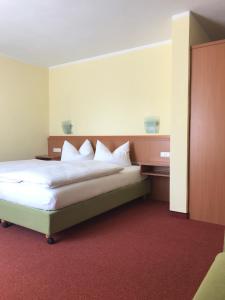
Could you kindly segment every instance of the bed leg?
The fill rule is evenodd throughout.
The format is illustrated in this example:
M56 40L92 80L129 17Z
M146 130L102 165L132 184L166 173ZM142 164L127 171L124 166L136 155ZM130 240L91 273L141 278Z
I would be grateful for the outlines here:
M55 239L50 235L45 235L46 240L48 244L54 244L55 243Z
M3 228L8 228L10 225L10 223L4 220L1 220L1 224Z

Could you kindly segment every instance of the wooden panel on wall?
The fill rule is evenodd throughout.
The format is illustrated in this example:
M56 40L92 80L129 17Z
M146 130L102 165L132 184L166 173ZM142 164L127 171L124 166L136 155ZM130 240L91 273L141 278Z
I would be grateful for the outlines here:
M151 177L151 190L150 199L153 200L160 201L164 201L169 202L169 187L170 179L165 177Z
M133 163L138 163L158 165L169 165L169 158L160 157L160 152L170 152L170 136L160 135L149 136L142 135L140 136L50 136L48 140L48 154L51 155L56 154L53 152L53 148L61 148L65 140L69 141L71 143L78 148L79 148L85 139L89 139L91 142L94 148L98 139L101 141L112 151L126 141L130 141L130 149L131 159Z
M189 178L189 207L191 219L199 220L213 223L225 225L225 40L218 43L210 43L192 48L192 73L191 96L190 139L190 155Z
M169 158L160 157L160 152L170 152L170 136L165 136L159 135L151 136L145 135L147 136L50 136L48 140L48 151L50 156L55 155L52 148L61 148L65 140L69 141L71 143L78 148L79 148L85 139L89 139L91 142L94 148L98 139L101 141L112 151L126 141L130 141L130 152L132 163L138 164L142 164L158 166L169 166ZM169 201L169 178L151 177L151 190L150 199L154 200Z

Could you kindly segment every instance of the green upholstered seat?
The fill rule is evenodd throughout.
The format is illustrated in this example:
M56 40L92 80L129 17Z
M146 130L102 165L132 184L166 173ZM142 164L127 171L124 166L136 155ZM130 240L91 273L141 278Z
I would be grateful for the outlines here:
M214 262L213 263L205 277L198 290L193 299L194 300L225 300L225 252L224 252L217 255Z

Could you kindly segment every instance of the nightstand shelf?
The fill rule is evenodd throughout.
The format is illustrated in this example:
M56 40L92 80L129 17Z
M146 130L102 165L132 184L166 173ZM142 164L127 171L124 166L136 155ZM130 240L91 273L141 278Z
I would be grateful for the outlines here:
M153 165L141 164L141 174L144 175L148 176L163 177L169 178L170 176L170 171L169 166L164 165L158 166L160 165Z
M48 161L53 160L60 160L60 156L56 156L55 154L55 156L51 155L38 155L34 157L36 158L36 159Z
M161 173L151 172L141 172L142 175L149 176L153 176L164 177L168 177L169 179L170 175L168 174Z
M150 179L151 188L150 199L169 202L169 191L170 171L169 162L167 161L154 161L156 162L139 163L139 164L141 168L141 175L148 176Z

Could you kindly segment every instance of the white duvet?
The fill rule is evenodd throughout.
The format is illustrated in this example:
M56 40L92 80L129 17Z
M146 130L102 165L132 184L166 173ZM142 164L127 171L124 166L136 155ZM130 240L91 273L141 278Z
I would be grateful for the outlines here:
M53 188L69 184L83 181L100 177L114 174L120 172L123 168L119 166L112 164L93 160L83 161L68 161L64 162L60 161L53 161L31 160L24 160L26 161L6 162L0 163L0 182L30 183L44 185L42 186Z

